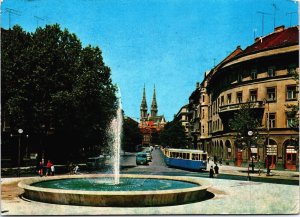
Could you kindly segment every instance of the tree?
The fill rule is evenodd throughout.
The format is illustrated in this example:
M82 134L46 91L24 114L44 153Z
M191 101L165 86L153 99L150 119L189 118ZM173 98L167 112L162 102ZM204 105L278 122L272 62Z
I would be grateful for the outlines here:
M135 151L136 146L142 143L142 138L143 138L139 128L137 122L128 117L124 119L123 126L123 149L126 151Z
M184 128L178 120L174 119L173 121L167 123L162 131L161 130L160 136L160 140L163 146L167 146L175 148L185 148L188 144L188 140L185 133Z
M247 149L248 153L248 160L249 162L250 154L250 148L253 147L257 147L257 142L259 135L258 130L261 126L260 116L258 114L255 110L254 108L254 104L249 101L246 103L241 105L241 108L234 114L234 118L229 120L229 125L230 129L236 132L236 140L235 142L238 148L245 149ZM252 172L254 172L254 166L252 162ZM248 165L248 179L249 177L249 163Z
M11 30L2 31L2 48L1 52L2 58L2 103L5 116L9 121L13 131L19 128L24 129L27 133L40 138L47 138L50 129L55 129L54 139L47 149L48 154L56 157L58 148L62 157L67 158L66 154L77 155L81 153L83 149L92 149L96 146L108 146L106 131L112 118L115 114L117 106L116 99L116 87L112 84L110 68L104 64L100 48L91 46L83 47L76 35L60 29L59 24L48 25L44 28L38 28L32 33L26 33L21 27L16 26Z

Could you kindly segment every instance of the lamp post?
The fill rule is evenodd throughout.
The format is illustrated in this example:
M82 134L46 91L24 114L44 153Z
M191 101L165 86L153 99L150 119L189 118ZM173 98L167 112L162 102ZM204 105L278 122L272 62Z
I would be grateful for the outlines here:
M249 130L248 133L249 138L248 139L247 143L248 149L248 182L251 178L250 177L249 165L250 167L250 155L251 149L250 138L253 134L253 131ZM253 157L252 159L252 165L253 163Z
M18 129L18 131L19 135L16 135L10 134L11 137L18 136L18 165L17 176L20 177L20 170L21 154L21 136L23 132L23 129L19 128L21 129ZM27 135L26 135L27 137L29 136Z
M20 154L21 146L21 136L23 132L23 129L18 129L19 136L18 151L18 177L20 177L20 166L21 152Z
M269 141L269 101L267 99L263 99L265 105L267 102L267 125L266 123L267 127L267 141L266 156L267 172L267 176L270 175L270 164L268 155Z

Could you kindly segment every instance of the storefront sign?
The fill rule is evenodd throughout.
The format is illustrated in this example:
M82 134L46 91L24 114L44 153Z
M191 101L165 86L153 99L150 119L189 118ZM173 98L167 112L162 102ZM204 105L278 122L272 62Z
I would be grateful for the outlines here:
M267 155L277 155L277 145L267 145Z

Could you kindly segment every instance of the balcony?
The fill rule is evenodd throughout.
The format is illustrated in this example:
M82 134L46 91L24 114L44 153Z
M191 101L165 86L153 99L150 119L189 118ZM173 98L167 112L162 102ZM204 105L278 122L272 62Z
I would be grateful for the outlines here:
M219 113L229 112L231 111L235 111L241 109L242 104L243 105L247 103L239 103L237 104L233 104L220 106L219 109ZM258 101L254 102L250 102L252 103L252 108L256 108L254 109L260 108L264 108L264 106L263 101Z

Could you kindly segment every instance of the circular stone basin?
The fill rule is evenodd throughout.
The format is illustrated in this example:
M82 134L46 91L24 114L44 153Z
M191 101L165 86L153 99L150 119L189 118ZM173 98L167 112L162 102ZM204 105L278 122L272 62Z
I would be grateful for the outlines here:
M17 185L25 190L23 195L25 198L38 201L59 204L95 206L130 206L134 207L141 206L148 206L171 205L187 203L202 200L206 198L207 188L211 186L205 181L198 178L188 177L154 176L156 175L120 175L120 184L116 185L113 184L113 175L101 174L95 175L71 175L48 177L29 178L22 181Z

